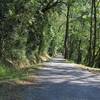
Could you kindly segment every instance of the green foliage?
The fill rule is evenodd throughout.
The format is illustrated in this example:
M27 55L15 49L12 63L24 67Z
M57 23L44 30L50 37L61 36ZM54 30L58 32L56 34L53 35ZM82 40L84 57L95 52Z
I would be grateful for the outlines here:
M1 64L0 65L0 80L7 80L5 79L9 80L7 79L12 80L16 80L16 79L20 80L24 80L28 78L30 74L31 73L35 72L40 69L38 68L41 67L36 65L29 68L22 69L18 70L7 67L9 66L5 66Z
M25 66L29 66L34 63L41 61L40 56L45 56L45 54L55 55L58 51L63 53L64 45L64 41L66 26L66 20L67 6L70 5L69 27L68 44L69 59L74 60L77 62L79 58L79 51L81 55L81 59L80 63L86 63L87 65L87 52L89 47L90 27L90 23L91 2L86 0L1 0L0 3L0 59L2 63L18 67ZM100 3L97 3L100 1L96 1L97 9L97 37L99 37L100 30L99 8ZM96 51L97 53L99 46L100 48L100 39L96 39ZM96 62L98 62L99 55L98 53L95 62L95 65L99 65ZM81 44L79 43L81 40Z

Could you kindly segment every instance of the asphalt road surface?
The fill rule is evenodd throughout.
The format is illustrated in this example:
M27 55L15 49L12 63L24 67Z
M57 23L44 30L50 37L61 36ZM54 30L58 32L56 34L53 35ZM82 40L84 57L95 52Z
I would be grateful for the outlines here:
M82 69L77 67L77 65L72 63L65 63L65 61L60 55L58 56L52 59L52 60L48 62L43 63L43 68L38 72L37 77L37 82L34 86L34 84L30 84L14 86L10 88L7 88L8 86L0 86L0 100L100 100L100 74L96 73L93 73ZM6 87L6 89L4 89L5 87Z

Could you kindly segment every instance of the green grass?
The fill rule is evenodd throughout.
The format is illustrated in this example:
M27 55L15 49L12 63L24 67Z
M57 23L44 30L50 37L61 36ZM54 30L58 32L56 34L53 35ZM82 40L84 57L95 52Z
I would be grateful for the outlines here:
M16 70L17 69L13 69L6 66L0 64L0 80L9 80L10 79L14 80L19 79L24 79L28 77L26 76L30 76L28 75L35 73L39 68L40 67L36 65L35 67L33 66L29 68Z

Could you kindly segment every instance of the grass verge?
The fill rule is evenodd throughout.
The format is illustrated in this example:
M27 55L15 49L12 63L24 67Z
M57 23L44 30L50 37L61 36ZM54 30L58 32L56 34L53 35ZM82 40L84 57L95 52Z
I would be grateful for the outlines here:
M100 73L100 68L95 68L87 66L80 64L76 64L74 61L70 60L68 60L70 61L66 60L66 63L71 63L75 64L75 66L84 70L85 70L95 73Z
M18 79L22 80L27 79L27 76L28 78L30 74L31 75L35 73L36 73L37 69L38 71L40 67L40 65L35 65L28 68L20 69L15 69L7 67L1 64L0 65L0 81L5 80L18 80Z
M83 68L81 69L87 70L91 72L95 72L98 73L96 72L100 73L100 68L94 68L80 64L78 64L78 67Z

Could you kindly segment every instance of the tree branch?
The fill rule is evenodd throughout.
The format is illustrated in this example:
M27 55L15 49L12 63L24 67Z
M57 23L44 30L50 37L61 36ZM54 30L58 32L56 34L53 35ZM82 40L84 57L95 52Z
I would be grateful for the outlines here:
M68 4L65 2L57 0L54 2L54 0L52 0L45 6L47 7L45 7L40 11L44 13L46 12L52 8L56 6L56 5L61 3L67 6Z
M58 0L52 4L50 3L54 2L52 0L45 6L47 7L45 7L40 11L44 13L46 12L50 9L54 7L59 3Z

